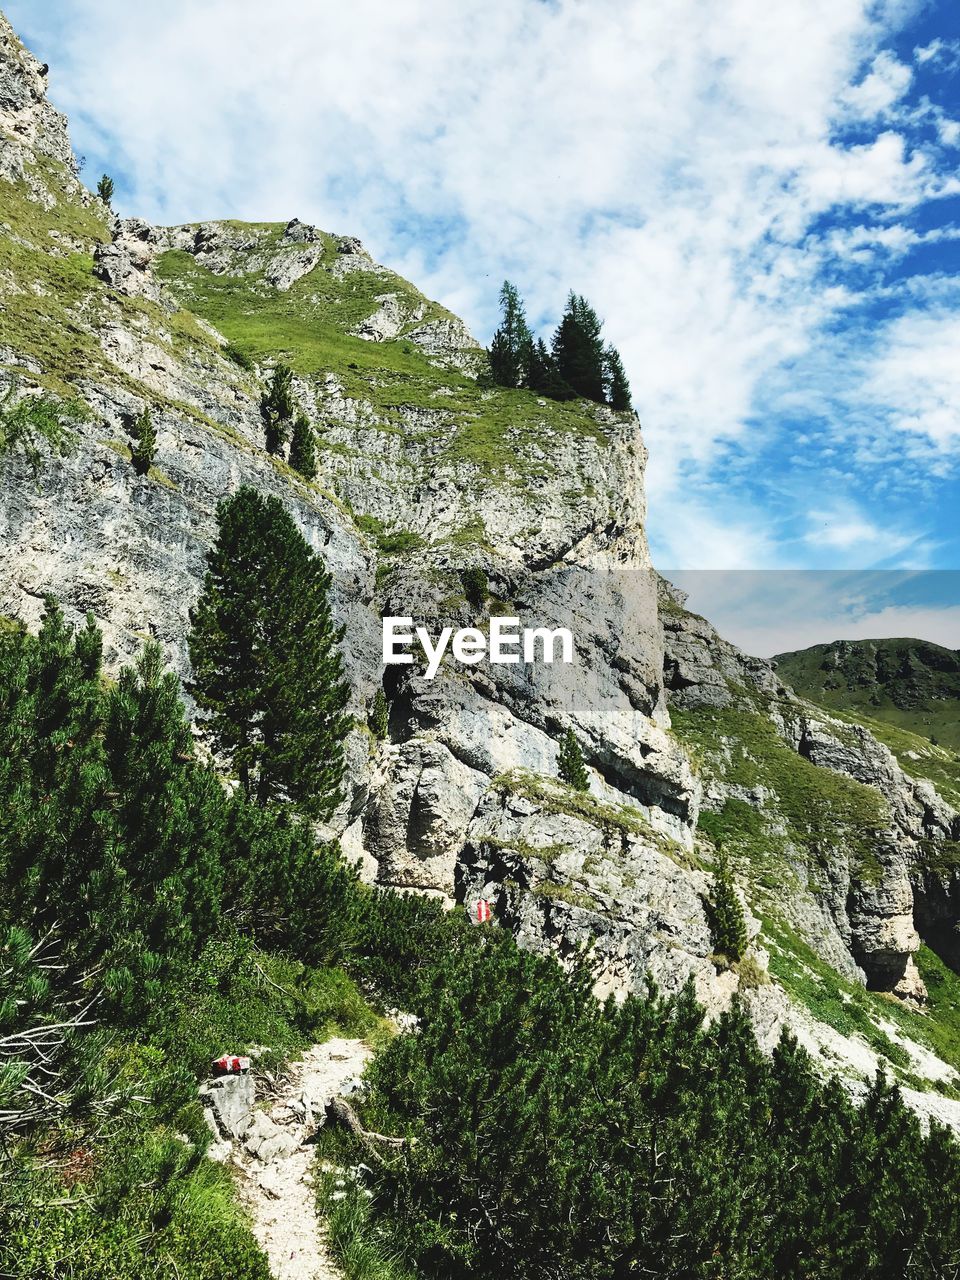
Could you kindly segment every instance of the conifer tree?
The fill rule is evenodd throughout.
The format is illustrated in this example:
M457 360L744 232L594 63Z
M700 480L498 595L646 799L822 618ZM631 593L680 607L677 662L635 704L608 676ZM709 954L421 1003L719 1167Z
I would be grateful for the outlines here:
M283 362L279 362L274 368L268 388L261 401L261 412L265 426L265 443L268 453L279 455L286 443L289 426L295 411L292 386L293 370Z
M563 380L558 371L556 362L541 337L532 346L529 360L528 385L530 390L556 400L567 400L575 398L575 393Z
M734 888L726 855L721 845L717 852L717 860L713 884L707 904L707 912L715 951L732 962L740 960L747 949L748 941L743 909Z
M156 451L157 437L149 405L145 406L134 422L131 432L134 442L131 452L131 460L135 470L141 476L146 475L153 464Z
M223 790L213 772L198 767L176 675L165 668L159 645L148 642L133 667L125 667L106 697L103 739L115 820L123 833L123 868L132 891L142 896L126 939L165 955L191 955L199 940L211 935L218 921L225 858L221 847L226 805Z
M498 329L493 336L488 354L490 380L494 386L501 386L512 387L516 386L516 365L506 337L502 331Z
M349 695L338 647L344 632L333 624L328 598L331 577L277 497L264 498L246 485L218 507L219 533L210 553L203 591L193 614L189 642L197 701L210 715L215 744L232 760L245 794L261 806L273 801L287 802L311 818L327 818L338 803L344 767L343 744L350 722L343 712Z
M566 309L554 336L552 349L559 376L572 388L576 395L601 403L605 402L604 374L605 360L600 321L595 312L583 296L571 292L568 298Z
M515 286L510 281L504 281L500 295L501 323L492 340L489 356L491 373L494 383L506 387L517 387L527 385L530 360L533 347L533 337L526 319L524 305Z
M314 480L317 474L316 449L315 445L316 439L314 431L309 421L304 415L300 414L295 418L290 448L289 465L307 480Z
M580 745L572 729L567 729L561 744L558 759L558 771L560 779L577 790L585 792L589 790L589 779Z
M626 412L632 409L630 386L619 353L613 346L608 346L605 353L605 384L607 401L612 408L619 412Z
M382 688L377 688L373 698L368 722L371 731L377 739L382 741L387 738L389 725L389 709L386 697Z
M97 188L97 194L104 204L110 207L115 190L115 185L113 180L109 175L105 174L99 180Z

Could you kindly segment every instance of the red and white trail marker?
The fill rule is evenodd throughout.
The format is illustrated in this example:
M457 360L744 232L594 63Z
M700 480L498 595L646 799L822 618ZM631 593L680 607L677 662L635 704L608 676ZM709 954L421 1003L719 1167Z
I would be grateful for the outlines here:
M215 1074L228 1074L243 1073L249 1071L252 1062L249 1057L226 1054L212 1062L212 1068Z
M491 917L491 910L489 902L481 898L477 903L477 921L481 923L489 921Z

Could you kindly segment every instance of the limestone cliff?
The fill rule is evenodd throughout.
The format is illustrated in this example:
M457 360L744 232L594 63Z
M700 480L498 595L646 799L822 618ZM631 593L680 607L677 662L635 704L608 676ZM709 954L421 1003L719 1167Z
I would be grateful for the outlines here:
M77 181L64 120L47 102L43 73L0 16L0 384L81 397L92 410L69 455L49 460L39 481L15 453L0 462L0 613L33 624L49 591L75 620L91 611L104 631L111 665L130 659L147 636L157 637L177 672L189 680L186 638L220 499L244 482L279 496L332 571L357 724L349 742L350 789L333 827L370 879L471 905L482 895L525 945L567 957L590 942L599 992L620 994L653 978L668 990L692 978L709 1009L721 1008L739 986L769 1043L783 1024L801 1028L811 1046L865 1073L896 1038L863 1005L864 1052L836 1049L844 1037L791 976L801 954L859 999L864 983L920 1003L925 993L913 959L926 921L948 931L959 906L948 854L960 835L957 815L926 781L914 781L867 731L833 721L794 698L769 667L735 652L656 578L645 543L644 447L635 415L481 385L479 347L460 321L371 258L357 239L305 225L218 222L166 229L116 218ZM386 614L481 628L499 613L577 635L574 666L444 666L434 681L419 666L382 668L379 619ZM293 366L297 402L318 428L320 475L309 483L265 450L259 403L269 371L279 359ZM745 894L754 942L749 965L729 968L716 960L704 906L716 838L726 838ZM570 727L583 745L592 783L587 796L556 782L558 741ZM159 436L154 467L143 477L130 464L130 423L149 404ZM367 709L378 686L390 700L390 737L382 744L366 730ZM917 1048L909 1073L952 1077L954 1067ZM918 1014L896 1003L905 1041L922 1040ZM465 587L464 569L482 568L482 592Z

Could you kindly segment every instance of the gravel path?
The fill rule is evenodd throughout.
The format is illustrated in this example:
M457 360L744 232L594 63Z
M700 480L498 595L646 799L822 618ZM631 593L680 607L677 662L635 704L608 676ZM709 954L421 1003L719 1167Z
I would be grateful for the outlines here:
M264 1163L243 1152L234 1159L241 1199L251 1217L253 1233L268 1256L274 1280L342 1280L342 1274L331 1260L316 1211L312 1175L315 1152L310 1140L323 1116L327 1100L341 1092L347 1082L360 1075L373 1053L361 1040L335 1038L309 1049L300 1061L290 1065L280 1093L265 1114L296 1141L293 1150Z

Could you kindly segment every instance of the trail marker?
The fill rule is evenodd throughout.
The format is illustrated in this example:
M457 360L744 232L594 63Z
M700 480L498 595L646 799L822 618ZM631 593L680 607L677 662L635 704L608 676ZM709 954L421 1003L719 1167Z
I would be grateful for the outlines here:
M481 923L489 921L491 917L491 910L489 902L480 898L477 903L477 921Z
M225 1054L211 1063L214 1074L235 1074L249 1071L251 1064L251 1058L243 1056Z

